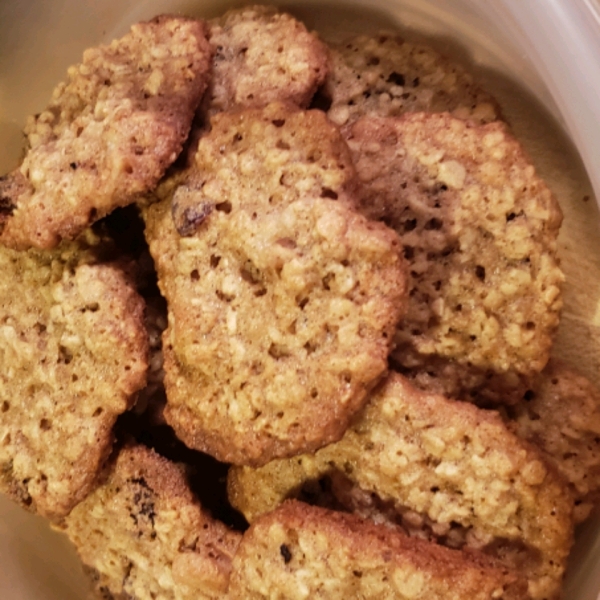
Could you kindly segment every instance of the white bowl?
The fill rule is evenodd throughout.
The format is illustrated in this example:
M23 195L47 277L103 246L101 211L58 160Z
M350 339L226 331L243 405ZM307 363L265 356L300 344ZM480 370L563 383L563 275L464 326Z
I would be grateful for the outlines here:
M565 217L560 243L562 263L567 279L563 317L555 353L568 359L600 386L600 218L594 196L600 199L600 5L597 0L343 0L334 2L274 2L289 9L326 37L397 26L413 37L427 36L437 48L463 59L501 103L505 115L560 200ZM236 3L225 0L106 0L100 2L24 0L1 0L0 15L0 174L17 165L25 117L42 109L54 85L64 77L68 65L79 61L84 48L122 35L133 22L164 12L181 12L195 16L215 16ZM43 520L26 513L0 495L0 597L6 600L72 600L86 598L87 586L74 552L62 535L52 531ZM600 518L596 517L579 528L564 593L565 600L600 600Z

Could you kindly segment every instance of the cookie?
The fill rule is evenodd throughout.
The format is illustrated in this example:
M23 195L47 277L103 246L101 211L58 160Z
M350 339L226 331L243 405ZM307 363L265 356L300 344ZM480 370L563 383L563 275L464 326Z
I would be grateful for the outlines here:
M483 408L500 409L504 406L518 404L535 380L537 373L523 375L513 369L503 372L496 371L492 368L481 368L465 362L460 359L429 355L425 361L422 356L415 362L411 360L398 360L398 356L392 356L390 360L393 369L407 377L415 386L424 391L436 393L451 398L471 402Z
M399 118L362 118L344 130L362 184L361 209L370 217L384 221L399 233L409 267L409 308L396 333L393 361L406 371L426 371L433 361L440 377L439 358L449 370L456 392L446 394L462 396L461 367L465 381L483 387L488 377L506 378L507 387L541 371L547 362L562 303L560 288L564 278L558 263L556 241L562 215L556 199L538 175L523 150L501 122L478 125L445 114L412 113Z
M288 14L280 12L275 7L259 6L251 6L228 11L221 17L209 21L209 40L214 51L213 66L213 77L206 103L209 114L227 110L235 106L259 107L275 101L286 101L301 107L308 105L317 89L324 81L327 71L327 51L325 45L300 22Z
M19 169L0 180L0 243L16 249L55 247L61 239L73 239L88 225L116 208L133 202L137 196L152 188L179 153L188 134L193 115L207 85L211 60L211 51L202 21L163 16L149 22L134 25L128 34L106 46L88 49L84 54L82 63L69 68L67 80L56 87L48 106L42 113L30 118L26 128L28 146L24 160Z
M20 252L0 247L0 263L3 275L0 287L0 361L3 366L0 380L0 490L31 510L58 521L91 490L101 466L112 448L114 422L132 403L136 394L146 383L148 343L144 322L144 303L119 264L97 262L92 249L79 242L65 245L53 252L26 251Z
M182 469L143 446L130 446L121 451L102 485L73 510L66 521L65 531L75 545L82 560L92 575L96 590L105 597L145 600L160 598L167 600L200 599L215 599L224 597L228 589L232 558L242 535L230 530L207 514L190 492Z
M336 600L340 598L383 599L490 599L528 598L525 582L509 571L500 567L487 557L452 550L422 541L409 538L396 529L377 525L350 514L345 514L314 507L294 501L287 501L281 507L257 520L244 535L233 563L229 597L233 600L318 598Z
M365 401L367 392L386 371L392 333L404 308L405 274L396 234L382 224L370 222L352 208L353 170L339 133L320 111L302 111L277 103L259 109L219 114L213 119L211 132L200 140L195 175L175 189L170 205L167 200L149 207L145 213L150 250L156 263L161 289L168 302L169 326L164 336L165 380L168 401L165 416L180 438L189 446L208 453L227 463L260 465L272 459L314 449L341 437L350 419Z
M321 94L331 120L340 126L349 124L363 116L396 116L409 112L450 112L459 117L482 123L498 119L499 108L495 100L478 86L471 75L457 62L445 57L424 43L415 43L405 40L396 33L382 33L377 35L359 35L331 47L328 74Z
M518 436L531 442L542 449L546 457L570 483L576 499L575 517L578 522L583 522L600 502L600 391L590 381L568 365L553 358L533 386L525 394L518 403L507 410L511 419L508 424Z
M313 455L275 461L261 469L235 468L230 472L229 488L231 502L251 521L261 512L270 510L284 499L298 493L307 479L318 479L332 470L338 470L364 491L440 524L461 526L466 545L498 554L507 564L518 565L527 572L531 597L542 599L555 598L559 590L572 538L572 499L565 482L545 464L541 455L510 432L497 414L418 390L400 375L392 374L371 398L365 409L340 441L321 449Z

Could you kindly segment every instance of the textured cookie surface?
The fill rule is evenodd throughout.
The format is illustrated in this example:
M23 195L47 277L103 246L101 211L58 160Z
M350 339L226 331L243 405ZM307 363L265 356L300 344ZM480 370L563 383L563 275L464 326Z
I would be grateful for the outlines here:
M435 523L460 525L465 531L465 544L495 552L498 541L507 562L526 561L531 596L540 599L554 598L559 590L572 535L572 500L564 482L546 467L540 455L511 433L497 415L466 403L455 402L417 390L399 375L391 374L384 386L375 393L361 415L340 441L323 448L313 455L275 461L260 469L234 468L230 474L231 501L250 520L300 490L304 481L320 477L332 469L340 471L363 490L426 517ZM529 550L526 559L519 549L523 546Z
M571 367L553 359L541 374L536 383L525 395L520 402L510 407L509 414L513 420L508 423L518 436L530 441L543 450L546 456L572 485L576 499L576 517L579 522L585 520L592 509L600 503L600 391L588 380Z
M405 369L426 370L430 359L440 357L481 371L524 377L540 371L546 364L561 305L560 285L564 279L556 257L556 239L562 216L554 196L536 173L519 144L499 122L476 126L446 114L413 113L399 118L363 118L344 130L363 186L362 208L370 217L383 220L400 234L410 273L408 313L397 331L394 360Z
M208 106L209 113L226 110L234 106L261 106L274 101L287 101L302 107L307 106L319 85L323 82L327 71L327 52L325 46L315 35L308 32L304 25L290 15L278 12L274 7L254 6L230 11L221 17L209 22L209 39L214 51L213 66L213 77L210 87Z
M1 281L0 286L0 364L0 489L25 506L53 519L63 517L89 490L102 463L112 447L112 427L117 416L130 405L133 396L146 382L147 354L148 342L143 320L143 302L117 264L95 264L92 254L74 242L52 253L32 251L21 252L0 248Z
M71 512L66 522L66 533L75 545L84 563L93 575L97 589L104 597L143 600L158 598L166 600L215 599L224 597L228 587L232 556L235 552L241 535L231 531L206 513L190 492L183 471L174 464L142 446L132 446L121 451L105 482Z
M69 68L67 81L58 85L46 110L31 119L26 128L29 148L21 167L0 181L0 242L14 248L53 247L63 238L72 239L89 224L117 207L133 202L136 196L153 187L179 153L187 136L194 111L208 82L211 54L202 22L172 17L158 17L152 21L134 25L128 34L108 45L86 50L82 63Z
M306 449L314 449L341 436L352 414L363 404L368 389L386 370L390 339L404 305L405 275L395 233L381 224L370 222L350 208L353 171L340 136L319 111L296 111L276 103L264 109L220 114L213 121L211 133L202 138L196 158L197 177L175 189L171 207L163 201L146 212L148 240L157 266L160 285L169 305L169 327L165 335L167 419L185 443L229 463L262 465L275 456L288 456Z
M391 362L394 369L407 377L416 386L424 391L436 393L448 397L471 402L483 408L497 409L503 406L518 404L534 381L538 373L523 375L512 369L505 371L497 371L492 368L479 367L458 358L454 359L437 355L427 355L426 359L422 356L415 357L412 351L407 351L400 358L397 354L391 357Z
M330 52L329 71L323 93L331 103L327 114L338 126L348 124L364 115L381 116L395 116L408 112L450 112L461 118L468 118L480 123L492 121L498 117L497 103L475 84L472 76L458 64L444 57L432 48L424 44L407 41L393 33L373 36L359 35L331 48Z
M334 599L344 598L416 600L447 599L527 599L526 585L515 576L486 559L407 537L396 529L377 525L349 514L337 513L289 500L275 511L258 519L245 534L233 563L229 598L248 600L264 598L298 600L307 598Z

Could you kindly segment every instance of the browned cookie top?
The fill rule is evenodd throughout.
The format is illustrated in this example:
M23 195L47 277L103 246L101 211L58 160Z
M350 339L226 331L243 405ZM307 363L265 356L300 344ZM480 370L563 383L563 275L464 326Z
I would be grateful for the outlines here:
M82 560L93 576L96 589L102 596L143 600L162 598L166 600L211 599L223 598L228 588L232 559L242 535L231 531L208 515L189 490L183 470L143 446L133 446L122 450L102 485L73 510L66 521L65 531L75 545Z
M324 80L327 70L327 52L324 44L301 23L288 14L279 12L275 7L251 6L229 11L222 16L209 22L209 39L214 51L213 66L213 76L207 106L210 114L237 106L261 106L274 101L287 101L303 107L307 106L318 87Z
M88 225L117 207L133 202L136 196L153 187L179 153L187 136L194 111L208 82L211 54L203 22L164 16L148 22L134 25L129 33L108 45L86 50L81 63L69 69L67 80L56 87L46 110L30 119L26 129L28 148L23 165L0 181L0 242L14 248L52 248L63 238L72 239Z
M382 33L378 35L359 35L331 47L328 74L323 93L331 103L327 115L338 125L346 125L363 116L396 116L409 112L450 112L460 118L470 119L481 123L496 120L499 110L494 99L476 84L472 76L458 62L448 59L426 44L407 41L396 33Z
M276 456L287 456L340 438L352 414L363 404L368 390L386 370L391 335L404 306L405 275L396 235L382 224L370 222L351 208L354 172L341 136L320 111L305 112L277 103L261 109L221 114L213 119L211 132L201 140L196 159L196 174L175 189L171 205L164 201L146 211L147 234L159 277L159 283L169 305L169 327L165 335L165 365L168 402L166 417L186 444L214 455L221 460L241 464L262 464Z
M0 489L25 506L53 519L61 518L88 493L104 460L112 448L112 428L117 416L128 408L135 394L146 382L148 340L143 319L144 304L118 264L99 264L82 244L72 243L54 252L16 251L0 247L1 282L0 287L0 364Z
M400 234L410 273L410 296L407 315L397 330L394 358L403 368L427 370L428 360L440 357L491 372L530 375L542 370L547 361L562 302L560 291L563 276L558 265L556 240L562 217L557 201L538 175L520 145L500 122L477 126L446 114L412 113L399 118L362 118L344 130L363 188L360 208L371 217L383 220Z
M471 600L524 600L528 598L525 581L485 556L453 550L420 540L408 538L398 529L372 523L351 515L314 507L294 501L287 501L281 507L257 520L245 534L233 562L229 598L236 600L277 599L302 600L308 598L335 600L342 598L355 598L379 600L445 600L449 598Z

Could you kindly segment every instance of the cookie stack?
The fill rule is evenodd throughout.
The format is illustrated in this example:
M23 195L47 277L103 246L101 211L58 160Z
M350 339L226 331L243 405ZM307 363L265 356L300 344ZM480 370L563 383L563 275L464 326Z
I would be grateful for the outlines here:
M21 166L0 180L0 257L5 274L0 291L0 403L0 490L65 531L77 548L98 594L105 598L451 598L556 600L559 596L575 524L587 518L600 496L600 392L568 366L548 360L561 309L561 282L556 241L562 217L559 205L504 122L497 104L462 67L428 47L387 32L328 46L291 15L258 5L236 10L208 22L166 15L135 26L121 39L89 51L55 90L47 109L27 123L27 150Z

